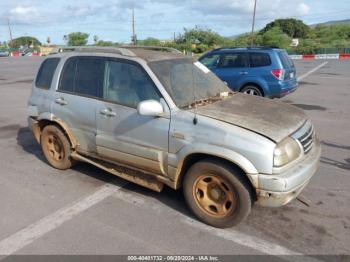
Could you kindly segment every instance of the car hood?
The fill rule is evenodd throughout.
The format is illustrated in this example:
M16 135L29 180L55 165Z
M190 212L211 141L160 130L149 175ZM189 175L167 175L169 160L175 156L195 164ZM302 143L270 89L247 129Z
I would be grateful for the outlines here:
M299 129L307 120L306 114L300 109L294 106L282 102L254 96L237 93L233 96L217 102L197 107L197 114L205 116L225 122L247 129L260 134L278 143L279 142Z

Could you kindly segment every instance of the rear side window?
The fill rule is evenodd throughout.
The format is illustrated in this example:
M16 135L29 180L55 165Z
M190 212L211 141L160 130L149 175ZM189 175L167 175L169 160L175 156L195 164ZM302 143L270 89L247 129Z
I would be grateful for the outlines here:
M77 60L76 58L70 58L66 63L63 69L63 70L60 81L59 88L57 89L71 93L75 92L74 91L75 80L75 76Z
M87 57L80 57L78 58L72 58L67 61L64 67L61 78L60 82L59 89L66 92L90 97L103 98L103 89L105 61L103 58Z
M47 58L42 64L39 70L35 85L39 88L48 89L50 88L55 71L60 60L59 58Z
M265 53L250 53L250 67L259 67L270 66L271 64L271 60L269 54Z
M223 54L222 59L220 65L220 67L225 68L237 68L248 67L249 65L248 61L248 57L246 53L239 52L237 53L229 53Z
M294 65L294 64L292 60L291 60L286 52L278 52L278 55L281 61L283 68L289 69L295 66Z
M102 58L97 58L86 57L82 58L79 58L77 64L76 76L75 83L75 88L74 92L78 94L94 97L102 98L103 94L104 69L104 64L105 60Z

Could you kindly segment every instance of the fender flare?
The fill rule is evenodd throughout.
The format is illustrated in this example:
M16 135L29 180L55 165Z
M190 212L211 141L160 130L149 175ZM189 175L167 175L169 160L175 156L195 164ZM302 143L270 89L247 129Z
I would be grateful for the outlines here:
M177 169L177 173L175 177L175 188L181 187L181 182L184 175L183 169L186 159L192 155L198 154L202 154L222 159L230 162L238 167L243 170L248 179L251 181L252 185L257 185L257 176L258 172L254 165L246 158L240 154L232 150L225 148L213 145L205 144L199 144L195 145L190 145L183 148L176 154L178 160Z
M78 144L77 140L72 131L66 123L62 120L54 115L50 113L43 113L39 115L36 120L38 125L40 126L40 121L48 121L57 124L65 133L68 137L71 144L72 149L76 149L76 148ZM38 130L38 128L33 128L33 130L37 130L34 132L40 132L39 134L34 134L39 143L40 143L40 140L41 129Z

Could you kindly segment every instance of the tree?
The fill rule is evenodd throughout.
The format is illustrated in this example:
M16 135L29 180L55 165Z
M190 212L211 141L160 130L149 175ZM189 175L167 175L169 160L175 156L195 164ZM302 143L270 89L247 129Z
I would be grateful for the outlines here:
M147 38L143 40L139 40L138 43L139 45L144 46L159 46L161 45L161 41L160 40L155 38L150 37L148 38Z
M87 44L89 36L89 34L80 32L74 32L69 34L68 33L67 39L68 37L68 45L73 46L83 46Z
M278 27L285 33L289 36L293 38L306 38L310 30L310 28L300 20L290 18L288 19L278 19L266 25L260 32L263 34L275 27Z
M194 43L196 47L191 51L198 52L203 52L211 48L215 48L215 47L223 44L224 40L224 38L217 33L211 30L212 29L203 28L196 26L195 28L191 29L184 29L184 34L180 34L176 41L177 44L185 44L187 47L187 49L193 49L192 46Z
M33 45L34 49L35 48L41 45L41 42L37 39L33 37L27 36L23 36L25 37L20 37L16 38L9 42L9 47L17 49L23 46L29 47L29 46Z
M115 43L111 41L106 41L100 40L96 42L95 45L98 46L117 46L118 44L119 43Z
M292 39L286 34L278 27L274 27L264 33L261 40L263 46L268 46L281 48L286 49L290 46Z

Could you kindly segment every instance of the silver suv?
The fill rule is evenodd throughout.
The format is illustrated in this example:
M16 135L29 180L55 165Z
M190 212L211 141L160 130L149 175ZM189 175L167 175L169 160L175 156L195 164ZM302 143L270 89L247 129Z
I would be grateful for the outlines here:
M296 198L317 170L321 151L313 126L301 110L283 103L248 95L234 93L202 64L170 49L158 50L143 48L73 48L67 51L51 55L42 63L34 82L28 105L29 125L48 162L56 169L69 169L78 161L84 161L127 180L160 192L164 184L174 189L182 188L189 207L198 218L208 224L222 228L236 225L248 216L254 203L264 206L275 207L284 205Z

